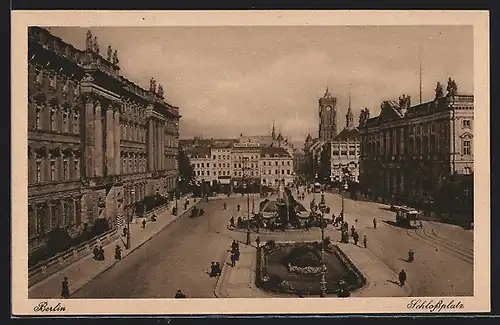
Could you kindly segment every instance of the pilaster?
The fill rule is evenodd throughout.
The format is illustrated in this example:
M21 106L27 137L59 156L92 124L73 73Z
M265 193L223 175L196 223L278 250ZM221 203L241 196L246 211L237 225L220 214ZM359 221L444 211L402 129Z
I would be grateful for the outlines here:
M102 116L101 103L98 101L96 101L95 110L95 115L94 119L95 123L95 138L94 157L95 161L94 168L94 176L99 177L103 177L103 143L102 120Z
M121 164L120 149L121 134L120 117L120 112L118 108L115 108L114 115L114 151L115 149L114 156L115 159L114 164L114 171L115 175L120 175L121 173L121 169L120 162Z
M94 176L94 160L93 156L94 146L95 128L94 107L94 101L87 95L87 101L85 105L85 155L84 168L85 176L90 178Z
M115 123L113 109L112 105L109 105L106 110L106 163L107 175L116 175L115 168L115 144L114 135L120 132L115 132Z
M147 122L149 123L148 136L148 160L149 172L154 171L154 162L153 143L153 122L151 119Z

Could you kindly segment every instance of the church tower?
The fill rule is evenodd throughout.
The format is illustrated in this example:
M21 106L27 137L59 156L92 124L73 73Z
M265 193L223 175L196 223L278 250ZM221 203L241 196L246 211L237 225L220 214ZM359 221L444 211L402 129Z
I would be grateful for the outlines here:
M325 93L323 97L319 99L319 138L325 141L333 139L337 134L336 120L337 104L337 98L333 97L330 93L327 86Z
M346 129L352 129L354 126L354 118L351 107L351 95L349 92L349 104L348 109L346 115Z
M276 138L275 125L273 121L272 131L272 135L271 133L272 139L273 141L277 139Z

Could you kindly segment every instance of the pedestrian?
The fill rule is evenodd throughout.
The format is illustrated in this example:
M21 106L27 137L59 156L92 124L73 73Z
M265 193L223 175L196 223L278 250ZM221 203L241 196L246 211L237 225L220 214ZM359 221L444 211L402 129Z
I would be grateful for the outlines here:
M407 276L404 270L402 269L399 274L399 278L400 286L403 287L407 278Z
M423 223L421 219L419 222L419 226L422 230L423 226Z
M237 243L234 239L231 245L231 251L233 252L235 251L237 246Z
M354 226L355 225L351 226L351 235L353 238L356 231Z
M106 260L105 259L104 251L102 246L99 246L99 251L98 256L99 256L98 260L102 261Z
M231 217L230 220L230 226L233 227L234 227L234 220L235 222L234 217Z
M231 267L234 267L236 263L236 252L232 253L230 258L231 262Z
M116 245L115 250L115 258L116 260L120 260L121 258L121 247L118 245Z
M186 295L180 290L178 290L174 297L175 298L186 298Z
M94 259L97 260L99 260L99 252L100 252L98 247L96 244L93 250Z
M260 238L258 235L255 241L256 241L257 248L261 247L260 246Z
M373 226L375 230L377 226L377 222L375 218L373 220Z
M226 210L227 206L227 205L225 202L223 205L223 209Z
M145 229L146 225L146 220L147 219L143 218L142 223L142 228Z
M353 236L354 242L356 246L358 245L359 237L358 233L356 232L354 232Z
M364 248L367 248L367 238L365 234L363 240Z
M237 207L237 211L240 211L240 204L238 204Z
M62 298L66 299L70 297L69 290L68 278L66 277L65 276L62 282L61 298Z

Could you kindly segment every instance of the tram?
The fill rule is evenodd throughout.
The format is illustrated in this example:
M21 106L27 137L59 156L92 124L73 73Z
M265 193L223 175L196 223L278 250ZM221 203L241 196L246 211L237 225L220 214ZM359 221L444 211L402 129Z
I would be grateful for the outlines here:
M415 209L410 207L404 206L395 206L396 214L396 223L401 226L408 227L415 225L419 217L419 212Z

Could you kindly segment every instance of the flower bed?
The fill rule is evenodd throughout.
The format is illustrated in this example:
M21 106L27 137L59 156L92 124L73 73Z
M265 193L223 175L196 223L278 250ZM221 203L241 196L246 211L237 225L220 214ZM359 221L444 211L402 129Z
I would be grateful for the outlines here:
M322 290L322 286L326 287L327 294L340 294L342 289L355 290L363 286L366 282L363 276L339 248L327 239L325 243L324 268L322 263L318 265L303 265L302 262L316 261L319 256L321 263L321 243L277 243L270 241L264 246L257 249L256 286L263 290L276 293L307 296L308 295L319 295ZM322 282L322 271L325 271L325 282ZM304 253L308 258L302 258L298 252Z
M311 266L302 267L298 266L295 266L290 263L289 262L288 267L289 272L298 273L296 274L311 275L318 274L322 272L323 268L322 266L315 267Z

